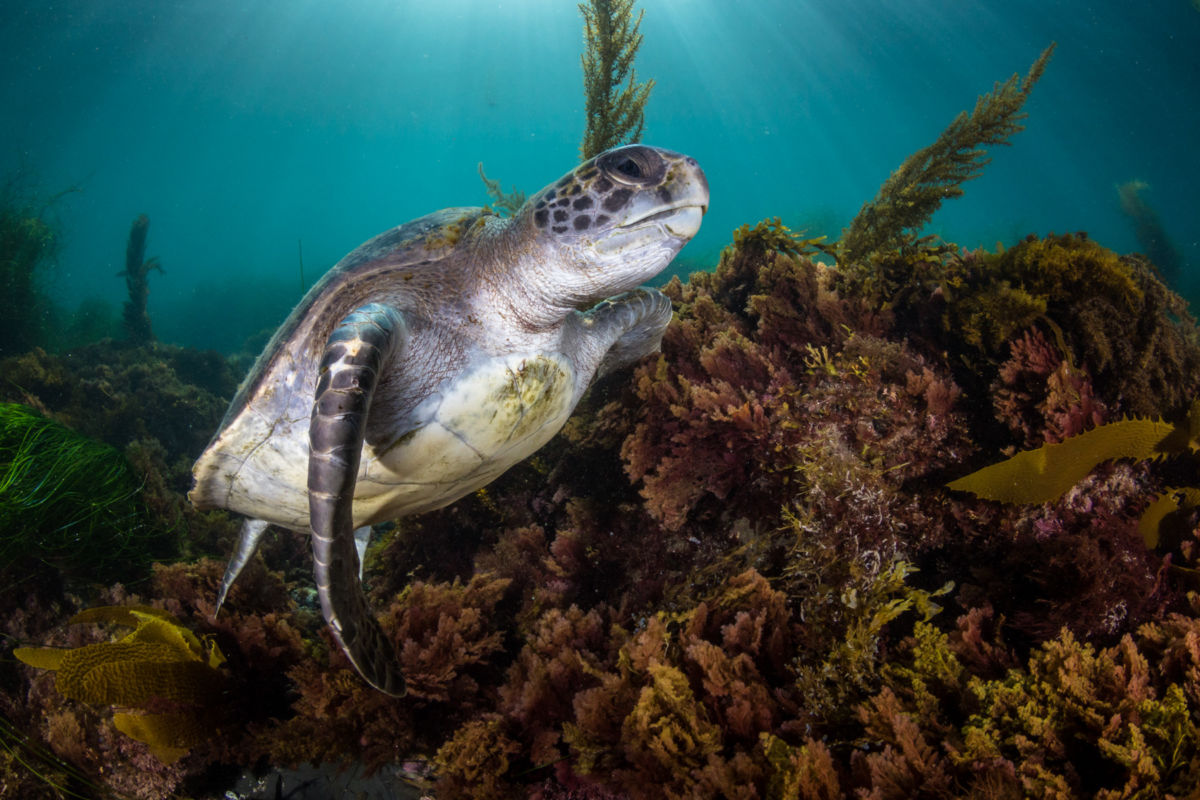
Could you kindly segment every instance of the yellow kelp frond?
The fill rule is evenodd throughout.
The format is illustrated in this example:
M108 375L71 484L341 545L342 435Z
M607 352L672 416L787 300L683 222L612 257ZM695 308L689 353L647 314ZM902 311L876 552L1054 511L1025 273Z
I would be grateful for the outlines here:
M1200 488L1192 487L1168 488L1148 506L1139 519L1138 529L1148 550L1158 547L1162 539L1163 524L1170 517L1180 512L1187 513L1200 506Z
M194 744L204 739L206 732L205 721L193 714L185 713L116 713L113 719L114 727L123 734L148 745L156 757L165 764L171 764L187 753Z
M178 620L167 611L150 606L136 605L128 606L99 606L83 610L73 616L68 620L68 624L99 623L112 623L132 627L136 627L148 618L155 618L169 621L178 625Z
M17 658L30 666L57 671L55 687L63 696L89 704L118 706L129 709L164 706L173 709L168 713L141 714L119 713L113 719L119 731L147 744L159 759L170 764L206 737L219 716L217 710L227 679L218 668L225 660L216 644L200 639L166 611L143 606L89 608L71 619L72 623L111 622L136 628L120 640L86 645L71 649L22 647L13 651Z
M134 605L130 606L103 606L86 609L69 618L69 624L95 623L109 622L136 628L120 642L155 642L188 649L198 660L207 662L214 669L224 663L225 659L216 643L208 640L202 641L168 612L151 606Z
M204 704L215 699L223 687L224 679L220 672L173 647L161 644L116 642L90 645L69 651L63 658L56 677L56 689L65 696L92 704L140 707L155 699L188 704Z
M181 627L177 624L158 618L147 618L131 633L120 641L128 643L148 643L165 645L182 654L187 654L199 659L203 657L203 648L198 638L190 631Z
M70 651L62 648L40 647L19 647L14 649L13 654L20 661L36 668L50 670L58 670L65 655Z
M195 643L195 652L199 655L202 651L200 643L191 632L180 627L176 619L166 611L147 606L102 606L83 610L69 619L67 624L102 623L108 622L138 628L120 641L134 641L151 620L168 621L167 626L190 636ZM14 649L14 655L23 662L40 669L57 670L61 668L66 656L85 648L70 649L50 647L22 647ZM161 633L155 634L147 631L142 634L141 641L160 639L171 634ZM176 633L176 639L182 642L182 637ZM68 669L74 669L77 659Z
M1085 477L1098 465L1108 460L1126 458L1142 460L1181 453L1194 446L1192 432L1196 411L1194 406L1189 420L1178 424L1148 419L1130 419L1107 424L1057 443L1021 452L1007 460L982 469L948 484L951 490L970 492L982 498L1010 503L1035 504L1054 501Z

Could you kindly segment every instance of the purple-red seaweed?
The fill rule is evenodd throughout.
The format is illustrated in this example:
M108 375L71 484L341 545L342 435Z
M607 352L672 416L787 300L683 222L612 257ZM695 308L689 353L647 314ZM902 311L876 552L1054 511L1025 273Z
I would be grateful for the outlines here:
M188 550L131 591L117 586L81 597L43 582L5 590L17 611L4 622L11 643L79 647L101 635L61 624L82 605L151 603L218 644L228 658L229 718L209 742L165 768L141 744L117 735L107 711L64 700L33 670L8 663L0 672L0 711L83 777L133 796L160 797L216 779L218 764L243 764L248 754L278 763L426 764L437 796L563 798L1020 796L1032 793L1179 796L1199 775L1198 605L1187 592L1200 556L1195 519L1175 520L1180 534L1159 553L1147 549L1137 529L1140 513L1184 468L1169 461L1103 463L1054 503L1008 506L948 491L944 484L1022 448L1040 446L1134 413L1178 417L1200 387L1195 329L1179 303L1137 258L1120 258L1082 237L1046 237L995 255L922 242L873 259L896 291L888 300L855 289L807 243L772 221L740 230L714 270L667 286L677 311L659 354L595 387L561 437L482 491L448 508L390 526L367 558L366 580L411 688L407 698L389 698L361 682L324 631L308 583L304 539L280 534L249 566L218 617L211 617L222 561L237 526L227 515L187 511L177 467L200 444L129 422L122 409L140 368L154 373L155 397L195 398L178 419L220 405L179 379L187 358L123 369L89 434L119 445L144 475L153 518L171 517L190 532ZM74 399L99 372L33 353L10 363L26 377L24 400L70 424L83 416ZM0 762L0 780L31 787L37 781L12 760ZM1131 332L1133 346L1112 339L1119 325Z

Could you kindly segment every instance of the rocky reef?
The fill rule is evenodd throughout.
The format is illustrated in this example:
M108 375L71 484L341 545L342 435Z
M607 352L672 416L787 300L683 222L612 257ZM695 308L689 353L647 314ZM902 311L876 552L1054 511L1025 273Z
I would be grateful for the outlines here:
M1050 503L1002 503L947 489L947 483L1008 456L1128 418L1156 420L1194 441L1187 414L1200 382L1198 333L1185 307L1141 257L1116 255L1082 235L1033 237L1001 253L973 252L923 239L871 257L880 280L856 281L776 220L740 229L714 269L666 286L677 310L659 354L595 386L561 436L487 488L441 511L382 527L366 562L367 584L411 689L405 698L390 698L364 684L329 639L313 599L306 542L292 535L274 536L213 619L213 601L237 521L186 506L187 467L217 425L237 376L221 357L163 346L94 345L64 357L33 351L4 361L5 397L112 447L140 477L142 526L175 532L153 566L117 585L77 570L7 583L0 704L7 755L0 759L0 787L19 796L218 797L235 767L318 763L398 769L435 797L516 798L1152 797L1182 796L1200 780L1200 598L1195 577L1200 548L1194 509L1185 504L1153 550L1139 531L1140 516L1167 488L1196 484L1190 445L1157 459L1103 461ZM92 606L133 606L174 644L169 686L189 701L140 700L133 714L201 717L209 736L128 735L130 708L82 699L53 672L6 657L13 647L99 648L126 675L150 649L118 650L133 635L94 613L68 625L70 616Z

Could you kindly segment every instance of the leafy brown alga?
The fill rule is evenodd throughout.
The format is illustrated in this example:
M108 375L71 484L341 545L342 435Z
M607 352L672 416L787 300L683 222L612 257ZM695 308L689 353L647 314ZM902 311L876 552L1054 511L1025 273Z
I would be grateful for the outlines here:
M1039 55L1023 80L1016 74L978 99L972 112L962 111L932 144L910 155L881 187L874 200L866 203L844 232L838 246L839 262L853 264L865 260L870 254L890 250L912 241L945 199L961 196L963 182L978 176L990 161L984 146L1006 144L1012 136L1023 129L1021 110L1034 85L1040 78L1055 48L1053 43Z

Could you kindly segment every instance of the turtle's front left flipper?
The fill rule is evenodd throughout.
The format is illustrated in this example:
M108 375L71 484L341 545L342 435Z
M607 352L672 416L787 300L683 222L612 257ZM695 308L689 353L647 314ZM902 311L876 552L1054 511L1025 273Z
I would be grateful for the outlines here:
M359 560L355 545L352 505L368 416L381 369L397 351L404 348L409 337L403 316L390 306L369 303L348 314L328 338L321 360L309 431L310 448L308 478L309 507L317 589L325 619L339 643L359 673L375 687L394 696L405 693L396 653L370 611L360 580Z
M585 312L578 312L572 321L574 325L572 333L576 336L581 350L591 351L598 365L596 376L601 377L658 350L665 330L672 317L671 299L658 290L642 287L604 300Z

